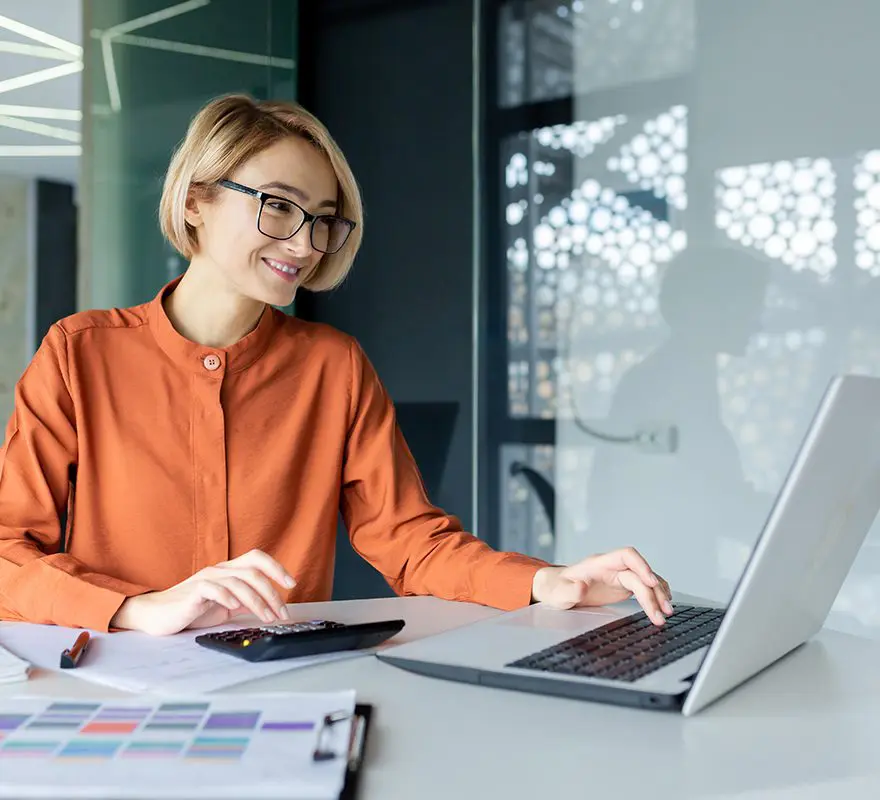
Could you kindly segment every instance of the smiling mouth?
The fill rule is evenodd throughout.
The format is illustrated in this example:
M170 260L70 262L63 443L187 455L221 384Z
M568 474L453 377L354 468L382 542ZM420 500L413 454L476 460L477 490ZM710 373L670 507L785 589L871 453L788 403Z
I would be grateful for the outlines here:
M263 261L271 271L283 279L291 282L295 281L302 269L295 265L263 257Z

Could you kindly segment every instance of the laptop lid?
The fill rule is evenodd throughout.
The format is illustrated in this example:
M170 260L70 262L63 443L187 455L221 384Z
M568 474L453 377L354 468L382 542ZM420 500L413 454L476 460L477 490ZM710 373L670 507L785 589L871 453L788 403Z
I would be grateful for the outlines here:
M735 590L724 619L700 667L682 710L686 716L693 714L809 639L821 628L880 507L880 379L862 376L837 376L830 382Z

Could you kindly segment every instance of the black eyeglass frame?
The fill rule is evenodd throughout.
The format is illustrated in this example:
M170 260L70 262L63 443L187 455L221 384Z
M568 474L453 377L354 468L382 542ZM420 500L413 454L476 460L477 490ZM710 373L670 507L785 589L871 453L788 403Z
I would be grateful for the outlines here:
M337 253L344 246L356 225L355 221L340 216L329 214L312 214L297 203L289 198L264 192L230 180L224 179L217 182L220 186L255 197L261 202L257 213L256 222L258 231L267 237L282 241L292 238L301 230L304 225L309 224L309 236L311 245L314 250L330 255ZM266 202L274 199L287 203L300 210L303 216L302 222L292 233L285 237L274 236L263 231L260 225L261 215ZM345 223L348 227L348 231L339 246L332 251L324 250L314 244L314 222L320 219L331 219L335 221Z

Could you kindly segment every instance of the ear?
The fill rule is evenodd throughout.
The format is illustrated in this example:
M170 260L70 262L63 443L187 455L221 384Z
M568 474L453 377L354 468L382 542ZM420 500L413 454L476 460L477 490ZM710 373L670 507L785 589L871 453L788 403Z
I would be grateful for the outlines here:
M202 202L199 198L194 188L191 186L187 193L184 211L184 217L186 222L194 228L198 228L203 225L202 210Z

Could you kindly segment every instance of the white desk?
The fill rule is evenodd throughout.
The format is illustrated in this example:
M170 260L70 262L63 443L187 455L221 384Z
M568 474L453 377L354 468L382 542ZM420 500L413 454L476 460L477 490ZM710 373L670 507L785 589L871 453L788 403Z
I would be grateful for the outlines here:
M627 709L453 683L416 676L367 657L292 672L233 688L228 691L356 689L359 698L377 705L360 793L361 800L432 800L436 798L519 798L644 797L653 800L700 798L795 800L880 798L880 643L828 631L695 717L686 720L674 714ZM307 618L326 616L343 622L402 616L408 624L395 641L404 641L497 614L492 609L425 598L387 598L294 607ZM59 673L37 673L28 683L0 687L0 696L20 692L87 697L119 693Z

